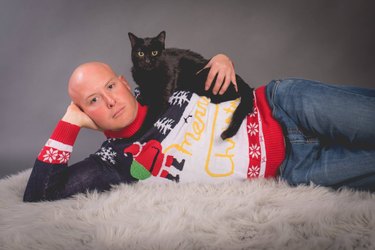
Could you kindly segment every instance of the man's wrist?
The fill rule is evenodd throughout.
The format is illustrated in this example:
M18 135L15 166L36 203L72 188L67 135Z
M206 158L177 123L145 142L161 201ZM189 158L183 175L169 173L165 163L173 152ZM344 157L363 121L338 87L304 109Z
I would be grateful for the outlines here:
M61 120L63 121L79 127L81 128L82 126L80 119L76 117L77 116L70 114L68 111L62 118Z

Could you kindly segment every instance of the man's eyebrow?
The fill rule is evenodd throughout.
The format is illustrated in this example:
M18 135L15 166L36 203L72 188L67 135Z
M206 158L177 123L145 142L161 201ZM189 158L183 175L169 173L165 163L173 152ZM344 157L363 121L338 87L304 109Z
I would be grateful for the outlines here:
M113 81L116 77L115 76L113 77L108 81L105 83L105 87L112 82L113 82Z
M104 87L105 87L112 82L115 78L115 76L111 78L109 78L111 79L107 81L104 85ZM89 95L85 98L85 100L89 99L93 96L97 94L95 93L93 93Z
M91 94L85 98L85 102L86 101L92 97L92 96L96 95L96 93L92 93L94 94Z

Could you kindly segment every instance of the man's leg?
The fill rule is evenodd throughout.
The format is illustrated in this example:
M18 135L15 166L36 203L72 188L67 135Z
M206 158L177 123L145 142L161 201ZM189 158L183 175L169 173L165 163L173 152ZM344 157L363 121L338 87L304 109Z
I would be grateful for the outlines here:
M375 89L366 89L332 85L306 80L292 79L282 81L276 88L274 97L274 101L279 109L283 110L299 127L306 134L316 137L320 139L342 144L375 147Z
M273 82L267 86L267 94L275 117L282 124L286 138L287 146L287 156L281 168L281 176L293 185L313 182L320 185L336 187L345 186L374 190L375 176L375 128L375 90L369 90L357 88L333 86L306 80L291 79L278 82Z

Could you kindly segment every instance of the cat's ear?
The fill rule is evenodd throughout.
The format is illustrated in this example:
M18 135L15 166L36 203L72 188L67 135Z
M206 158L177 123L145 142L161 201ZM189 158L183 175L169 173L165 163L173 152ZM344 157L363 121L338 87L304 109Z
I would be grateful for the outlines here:
M133 34L134 33L129 32L128 34L131 44L132 49L136 43L136 42L138 38L138 37Z
M166 32L165 31L161 31L163 32L160 32L158 36L156 37L163 45L165 42Z

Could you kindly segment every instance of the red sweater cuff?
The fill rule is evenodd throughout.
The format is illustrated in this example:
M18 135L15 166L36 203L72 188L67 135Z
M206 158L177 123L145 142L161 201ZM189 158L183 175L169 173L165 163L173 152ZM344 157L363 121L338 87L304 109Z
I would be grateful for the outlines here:
M68 145L73 146L80 130L80 127L76 125L60 120L58 123L51 136L50 139L61 142Z

